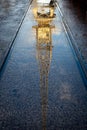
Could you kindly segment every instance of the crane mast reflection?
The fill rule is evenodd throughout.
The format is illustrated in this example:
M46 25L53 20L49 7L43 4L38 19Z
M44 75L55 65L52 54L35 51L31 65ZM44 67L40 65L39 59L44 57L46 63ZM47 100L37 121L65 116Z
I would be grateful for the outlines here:
M52 47L53 49L52 42L52 29L53 29L56 27L51 23L55 17L54 11L55 9L55 7L53 7L46 5L48 6L44 5L42 6L36 5L38 6L33 9L33 11L34 17L38 24L32 27L36 30L36 43L37 57L39 65L40 79L40 90L41 96L42 112L42 124L43 130L46 130L47 118L47 106L48 102L47 104L48 98L48 78L50 65L52 57Z

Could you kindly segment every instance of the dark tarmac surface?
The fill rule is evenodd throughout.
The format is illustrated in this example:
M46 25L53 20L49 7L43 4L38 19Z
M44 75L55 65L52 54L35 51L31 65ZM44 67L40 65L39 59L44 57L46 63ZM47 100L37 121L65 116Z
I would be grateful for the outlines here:
M73 53L66 35L66 33L61 22L61 17L56 7L55 10L56 17L51 19L52 22L46 25L42 26L38 26L37 22L39 19L35 19L33 13L36 6L34 2L28 12L24 20L21 28L14 42L14 46L13 46L9 55L6 61L2 71L0 74L0 130L87 130L87 89L83 81L80 70L78 66L79 62L75 55Z
M61 10L64 16L64 18L68 25L70 29L75 41L74 43L75 45L78 49L80 53L82 60L83 63L86 70L86 75L87 73L87 7L86 3L85 5L80 4L78 1L72 0L57 0ZM84 1L83 3L85 3Z
M26 11L27 7L28 9L29 4L29 0L19 0L21 1L17 0L0 0L0 66L1 68L2 60L3 58L4 60L4 56L6 52L11 44L12 40L13 40L14 36L15 35L20 23L23 16Z

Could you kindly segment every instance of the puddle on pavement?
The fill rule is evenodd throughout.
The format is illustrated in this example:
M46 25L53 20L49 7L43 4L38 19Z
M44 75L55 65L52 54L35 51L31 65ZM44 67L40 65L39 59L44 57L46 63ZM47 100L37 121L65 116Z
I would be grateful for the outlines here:
M35 28L34 29L36 33L36 50L37 54L36 55L38 62L40 78L40 93L41 97L42 111L42 124L43 130L46 130L47 126L46 127L47 121L47 109L48 103L47 105L48 101L48 82L50 81L48 81L50 66L52 58L52 51L53 47L52 42L52 31L55 27L55 26L52 22L55 18L56 17L55 10L56 6L55 3L53 3L50 5L46 3L47 4L40 3L40 0L33 9L34 20L35 19L37 23L37 25L35 25L31 28ZM48 2L49 4L49 1Z
M2 113L1 122L2 128L3 130L7 129L7 130L11 129L22 130L49 130L68 129L72 127L74 130L75 126L72 125L82 121L79 116L84 114L79 108L80 104L82 107L82 101L87 99L81 99L82 93L77 92L79 85L79 91L84 90L83 83L81 78L78 73L79 73L76 63L74 60L73 55L70 48L64 31L62 28L61 20L57 16L59 15L55 13L56 7L54 3L50 3L50 7L48 4L34 3L34 6L32 5L24 21L14 45L12 53L9 58L7 62L7 67L5 68L0 81L1 93L0 91L1 97L1 101L2 105L0 112ZM31 18L33 13L34 20ZM81 101L81 105L77 100ZM33 35L32 30L35 30ZM84 107L85 112L86 111L86 107ZM77 82L77 76L79 77ZM55 51L52 50L55 48ZM53 33L55 34L53 37ZM61 37L60 33L61 31ZM73 77L76 76L76 78ZM86 115L83 116L86 117ZM35 40L34 38L35 35Z

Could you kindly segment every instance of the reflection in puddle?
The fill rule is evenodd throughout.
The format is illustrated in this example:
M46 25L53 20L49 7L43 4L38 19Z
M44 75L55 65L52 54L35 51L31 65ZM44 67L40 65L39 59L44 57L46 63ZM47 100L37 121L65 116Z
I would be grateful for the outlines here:
M39 65L40 79L40 91L41 95L42 111L42 122L43 130L46 130L47 118L47 108L48 92L48 78L50 65L52 57L52 47L53 49L52 42L52 29L56 27L53 24L52 26L51 20L52 22L55 17L54 11L55 7L52 7L47 5L47 6L43 4L43 6L41 5L40 7L40 5L34 8L33 11L34 17L38 24L38 25L32 27L36 30L36 43L37 57Z
M55 11L55 6L53 5L43 5L45 4L41 5L36 4L36 6L33 10L34 17L35 19L38 23L38 25L43 25L50 24L53 19L54 17L55 19L54 9Z

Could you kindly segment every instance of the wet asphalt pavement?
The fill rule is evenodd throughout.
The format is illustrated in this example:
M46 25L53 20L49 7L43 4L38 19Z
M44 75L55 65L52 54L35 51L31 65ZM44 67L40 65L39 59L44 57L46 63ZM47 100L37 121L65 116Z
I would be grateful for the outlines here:
M14 42L14 44L8 57L2 70L0 74L0 130L71 130L87 130L87 89L84 83L82 78L80 69L78 66L79 62L75 55L74 55L65 31L62 24L62 20L59 13L57 8L54 8L55 18L51 17L49 24L41 24L38 18L34 17L35 10L32 10L36 8L35 1L30 7L25 18L18 34ZM49 20L44 22L49 22Z
M74 39L74 44L78 49L79 52L81 56L82 61L80 62L83 62L85 69L86 75L87 73L87 2L83 1L82 2L81 4L80 2L81 0L78 3L78 0L74 1L76 0L57 0L57 1L64 16L64 19L68 25L68 27L69 27Z
M8 50L11 45L12 41L13 40L18 28L19 28L19 25L24 14L25 14L27 7L28 9L29 4L29 0L19 0L21 1L17 0L0 0L0 66L1 68L2 61L4 58L5 54Z

